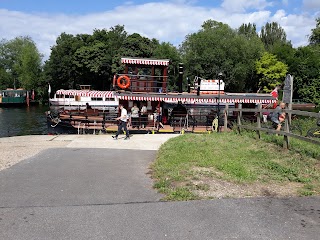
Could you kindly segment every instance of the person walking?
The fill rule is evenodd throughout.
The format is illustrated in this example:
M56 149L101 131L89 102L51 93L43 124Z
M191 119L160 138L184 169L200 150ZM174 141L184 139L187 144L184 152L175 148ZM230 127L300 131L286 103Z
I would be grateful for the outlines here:
M129 138L129 131L127 130L127 126L128 116L127 111L122 104L119 104L119 107L121 111L120 117L119 117L115 119L120 121L118 126L118 130L115 136L112 136L114 140L117 140L119 135L121 134L122 130L122 128L124 132L125 130L126 136L124 139L124 140L128 140Z

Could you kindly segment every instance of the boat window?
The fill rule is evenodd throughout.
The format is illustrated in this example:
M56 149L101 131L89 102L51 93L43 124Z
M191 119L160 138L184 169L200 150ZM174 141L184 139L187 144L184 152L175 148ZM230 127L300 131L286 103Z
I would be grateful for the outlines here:
M56 98L64 98L64 95L62 94L58 94L57 93Z
M105 101L115 101L115 98L105 98Z
M94 101L103 101L103 98L99 97L92 97L91 100Z

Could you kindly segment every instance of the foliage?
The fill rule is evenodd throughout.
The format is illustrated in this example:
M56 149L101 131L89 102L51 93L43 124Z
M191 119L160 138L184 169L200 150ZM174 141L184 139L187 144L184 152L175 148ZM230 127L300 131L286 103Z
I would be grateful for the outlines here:
M273 46L277 43L287 43L286 36L286 34L284 30L278 23L274 22L270 23L266 23L261 29L260 37L262 41L264 44L266 50L268 51L272 50Z
M24 88L30 90L39 88L39 80L42 68L41 63L42 56L39 52L33 40L29 37L18 37L8 41L2 40L0 44L0 74L1 78L0 87L5 88L9 87Z
M312 102L319 105L320 103L320 46L304 46L306 47L301 47L297 49L294 55L294 60L290 67L290 72L294 77L294 90L295 98L300 98L307 102Z
M171 44L167 42L163 42L159 44L158 44L155 49L153 53L153 57L159 59L170 59L170 63L168 71L170 77L168 81L169 86L168 87L170 91L176 91L178 90L177 86L178 78L178 65L181 61L180 53L178 51L176 47Z
M249 23L247 24L243 24L239 27L238 32L238 33L246 36L247 38L258 37L257 31L256 28L256 24Z
M181 51L183 55L183 59L189 76L200 76L209 79L216 78L219 72L223 72L225 76L224 80L228 91L243 91L247 90L249 80L251 79L254 72L254 61L258 59L263 49L261 41L256 37L248 38L244 35L238 33L226 24L212 20L208 20L202 25L202 29L196 33L190 34L187 36L181 47Z
M320 17L316 19L316 28L312 29L311 32L312 32L309 38L310 45L311 44L318 44L319 46L320 42Z
M263 90L265 92L270 92L277 85L281 84L283 81L282 79L285 77L288 69L288 66L280 61L277 60L276 56L267 52L264 52L260 59L256 62L256 67L257 73L262 75L260 76L262 76L260 80L259 85Z

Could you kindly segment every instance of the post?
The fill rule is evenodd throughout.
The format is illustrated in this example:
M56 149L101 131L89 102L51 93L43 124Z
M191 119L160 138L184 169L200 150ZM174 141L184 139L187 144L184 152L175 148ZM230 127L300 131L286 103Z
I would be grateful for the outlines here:
M221 71L218 75L218 103L217 107L218 107L217 111L218 125L218 132L220 132L220 125L219 127L220 119L220 86L223 74L222 73Z
M226 131L228 127L228 123L227 125L228 122L227 120L228 114L229 104L226 104L224 114L224 131Z
M240 128L241 130L241 121L242 109L242 105L243 104L239 103L238 108L239 111L237 117L237 122L239 135L241 133Z
M289 123L289 114L287 112L287 110L285 114L286 114L285 120L284 131L286 133L289 133L290 132ZM289 137L285 134L284 135L283 144L283 148L285 149L289 149Z
M259 111L257 115L257 128L261 128L261 120L262 110L261 112L262 108L262 105L260 104L258 104L258 111ZM260 132L261 131L257 130L257 133L259 140L261 136L260 137Z
M182 93L182 89L183 75L183 63L179 63L179 82L178 86L179 90L179 93Z

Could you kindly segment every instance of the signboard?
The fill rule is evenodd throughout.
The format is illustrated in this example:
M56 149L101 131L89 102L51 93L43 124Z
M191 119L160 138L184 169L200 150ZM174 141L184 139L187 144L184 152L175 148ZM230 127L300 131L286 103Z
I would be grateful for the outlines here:
M283 93L283 97L282 102L289 104L292 104L293 87L293 77L289 74L287 74L284 84Z

